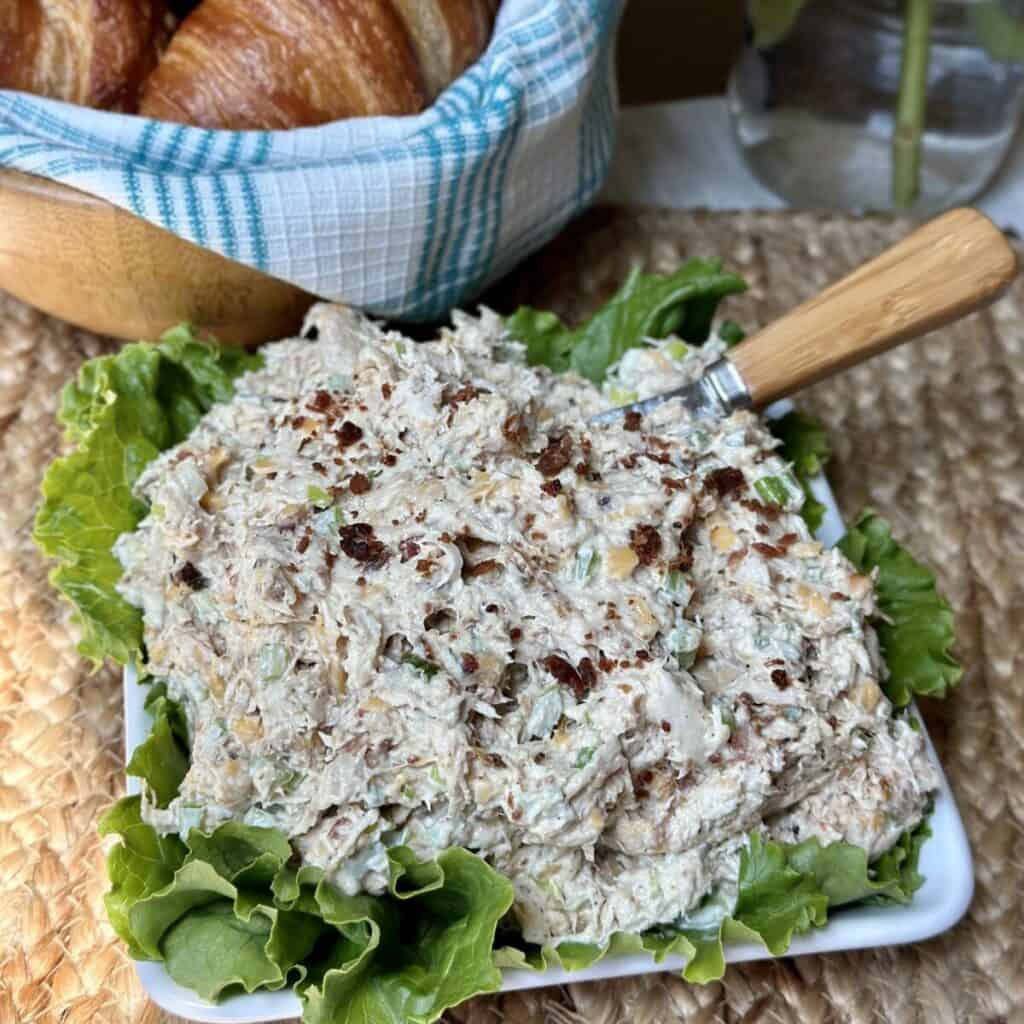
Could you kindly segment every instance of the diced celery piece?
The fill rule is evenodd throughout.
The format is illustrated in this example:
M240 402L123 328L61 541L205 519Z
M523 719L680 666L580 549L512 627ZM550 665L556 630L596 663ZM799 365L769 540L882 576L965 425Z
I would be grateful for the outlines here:
M428 679L436 675L439 670L438 666L414 654L409 654L402 658L402 662L411 666L425 675Z
M259 655L259 670L261 678L265 681L272 682L282 678L288 666L288 656L286 648L280 644L273 643L264 645L261 649Z
M328 508L333 502L331 495L322 488L315 485L310 485L307 489L307 499L316 506L322 508Z
M680 601L684 605L688 603L693 592L688 575L684 572L680 570L671 570L666 578L665 588L672 596Z
M686 620L681 620L669 634L666 641L668 648L673 655L680 669L688 669L693 665L702 637L702 631L698 626Z
M671 358L678 361L683 360L689 352L689 346L682 341L674 338L665 345L663 351Z
M638 397L638 391L617 387L610 387L608 395L609 399L615 406L626 405L636 401Z
M571 576L575 582L584 582L593 575L599 562L599 557L592 547L585 546L578 549L573 565Z
M596 748L592 747L581 748L575 763L576 769L583 769L592 759Z
M791 493L786 483L780 476L767 476L756 480L754 485L757 493L765 502L781 506L785 506L790 499Z

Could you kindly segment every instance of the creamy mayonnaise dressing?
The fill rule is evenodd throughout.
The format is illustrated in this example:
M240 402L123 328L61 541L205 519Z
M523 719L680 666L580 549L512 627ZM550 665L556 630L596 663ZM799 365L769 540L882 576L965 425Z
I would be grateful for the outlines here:
M147 466L135 489L151 514L115 547L125 571L119 590L144 613L148 668L186 708L193 759L179 796L164 810L145 800L144 818L165 832L233 820L283 829L302 856L347 892L384 890L388 847L403 842L427 858L454 844L470 848L512 879L523 935L535 942L594 941L678 920L709 895L734 889L743 837L753 829L786 841L844 839L877 856L920 819L936 780L919 735L893 713L878 684L885 672L868 618L874 609L873 581L812 538L800 516L801 492L759 418L740 412L719 423L692 420L674 403L605 427L586 423L596 410L682 384L722 351L717 340L695 351L675 339L626 354L602 393L581 378L530 368L495 314L460 315L438 341L418 345L338 305L313 309L303 336L267 346L265 367L239 379L233 401L214 407L188 439Z

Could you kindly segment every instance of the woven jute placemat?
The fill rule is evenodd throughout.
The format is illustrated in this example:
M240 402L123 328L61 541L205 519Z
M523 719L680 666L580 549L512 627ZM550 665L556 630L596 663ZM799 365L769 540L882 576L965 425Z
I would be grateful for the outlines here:
M967 675L950 701L924 709L971 836L977 875L976 897L965 921L943 937L911 947L781 960L729 969L723 981L701 989L667 974L479 999L448 1015L461 1024L586 1024L763 1021L1024 1022L1024 306L1024 283L990 311L817 387L800 400L829 424L836 454L830 476L848 518L869 502L892 520L896 533L935 568L957 614L959 650ZM29 536L41 471L60 445L54 417L60 387L82 360L114 347L111 342L80 332L0 295L0 1023L5 1024L169 1024L173 1019L148 1002L103 913L104 851L94 829L98 813L124 791L119 677L108 668L91 675L75 653L64 607L55 600ZM708 214L606 209L593 212L495 292L502 303L525 300L575 319L605 297L635 262L666 271L690 255L717 256L747 277L751 291L729 302L729 314L747 325L765 322L897 239L908 229L901 221L790 213Z

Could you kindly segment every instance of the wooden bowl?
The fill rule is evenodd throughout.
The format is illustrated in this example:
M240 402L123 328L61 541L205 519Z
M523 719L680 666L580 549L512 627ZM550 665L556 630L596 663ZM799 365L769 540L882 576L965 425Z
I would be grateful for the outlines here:
M252 344L295 334L314 296L292 285L197 246L111 204L73 188L13 170L0 169L0 288L51 314L96 332L126 339L152 339L173 325L185 320L231 343Z

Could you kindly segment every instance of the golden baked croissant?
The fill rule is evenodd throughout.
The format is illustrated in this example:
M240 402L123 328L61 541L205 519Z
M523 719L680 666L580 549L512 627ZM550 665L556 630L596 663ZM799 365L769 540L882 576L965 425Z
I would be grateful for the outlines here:
M271 130L318 124L350 116L411 114L419 111L481 52L488 41L496 0L204 0L182 24L143 90L139 112L146 116L212 128Z
M141 84L157 62L159 51L170 35L172 20L163 0L0 0L0 88L18 89L84 105L110 109L134 111Z

